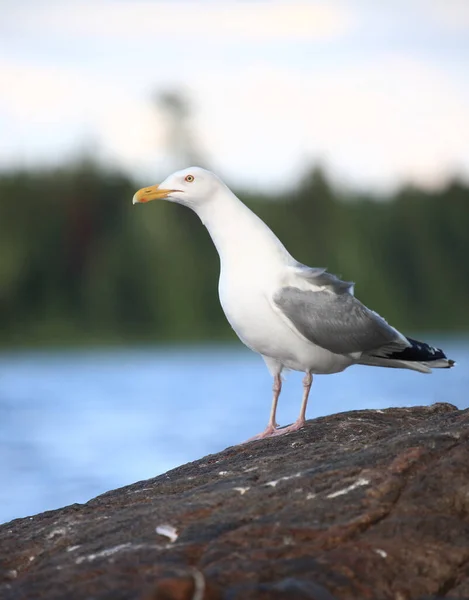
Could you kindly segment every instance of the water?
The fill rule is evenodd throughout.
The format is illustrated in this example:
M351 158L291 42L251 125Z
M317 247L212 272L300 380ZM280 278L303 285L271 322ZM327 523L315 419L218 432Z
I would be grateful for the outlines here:
M265 428L270 408L271 380L261 358L240 346L223 347L164 348L97 351L25 352L0 354L0 522L87 500L102 492L154 476L174 467L244 440ZM469 360L469 339L430 340L441 344L459 366L451 371L441 369L430 376L403 370L353 367L338 375L315 377L308 412L309 418L352 409L420 405L449 401L462 409L468 406L469 373L466 367ZM285 425L296 419L301 399L301 374L290 373L283 388L278 414L279 423Z

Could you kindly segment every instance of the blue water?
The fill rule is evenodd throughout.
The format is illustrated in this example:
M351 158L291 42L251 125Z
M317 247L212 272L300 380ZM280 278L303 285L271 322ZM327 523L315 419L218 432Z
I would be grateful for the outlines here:
M262 359L241 346L168 348L96 351L24 352L0 354L0 522L87 500L102 492L162 473L171 468L240 442L261 431L267 423L271 398L271 381ZM448 401L462 408L468 407L469 371L469 339L441 340L430 338L430 342L440 342L450 356L460 364L457 368L424 375L410 371L353 366L341 374L315 377L308 412L309 418L352 409L420 405ZM283 388L278 414L278 423L285 425L296 419L301 399L301 374L290 373Z

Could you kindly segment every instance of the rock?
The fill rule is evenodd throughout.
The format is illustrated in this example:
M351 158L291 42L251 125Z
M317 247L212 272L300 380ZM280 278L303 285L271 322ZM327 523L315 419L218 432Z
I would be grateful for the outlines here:
M83 600L271 600L435 600L439 598L469 598L469 411L459 411L448 403L425 407L356 411L310 420L302 431L234 447L173 470L159 477L104 494L83 505L74 505L0 526L0 600Z

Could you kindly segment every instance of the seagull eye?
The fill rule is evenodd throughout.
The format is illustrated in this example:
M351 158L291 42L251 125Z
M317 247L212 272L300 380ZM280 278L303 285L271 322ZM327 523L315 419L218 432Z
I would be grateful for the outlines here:
M185 179L186 182L190 182L189 183L194 181L194 176L189 174L189 175L186 176Z

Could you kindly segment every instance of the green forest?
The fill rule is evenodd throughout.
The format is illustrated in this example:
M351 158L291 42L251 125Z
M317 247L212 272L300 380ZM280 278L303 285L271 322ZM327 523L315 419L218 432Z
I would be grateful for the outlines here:
M146 343L228 339L234 337L217 302L218 256L204 227L189 209L165 202L133 207L131 200L135 190L156 181L134 182L121 173L104 168L86 159L62 168L47 170L29 170L0 173L0 313L1 345L10 346ZM311 168L288 195L258 195L238 189L233 190L273 229L296 259L311 266L324 267L348 280L356 281L356 296L397 327L410 333L423 330L461 332L469 329L469 186L456 179L436 193L405 186L387 199L340 190L321 168Z

